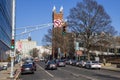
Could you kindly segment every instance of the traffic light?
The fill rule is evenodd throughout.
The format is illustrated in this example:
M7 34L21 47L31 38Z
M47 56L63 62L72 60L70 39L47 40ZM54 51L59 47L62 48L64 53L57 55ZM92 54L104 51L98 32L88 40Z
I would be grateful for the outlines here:
M13 38L11 41L11 50L14 50L15 47L15 43Z
M63 26L62 31L62 35L65 35L66 33L66 28L67 27Z

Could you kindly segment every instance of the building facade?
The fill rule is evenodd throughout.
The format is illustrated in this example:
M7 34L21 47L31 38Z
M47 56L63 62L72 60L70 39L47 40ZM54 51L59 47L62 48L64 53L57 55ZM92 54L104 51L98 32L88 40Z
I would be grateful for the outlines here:
M39 53L39 58L44 58L43 54L46 53L49 55L53 54L52 53L52 47L49 47L49 49L47 48L44 47L46 46L37 46L36 48L39 50L38 55Z
M14 0L0 0L0 61L4 61L7 60L8 56L8 54L7 54L10 49L11 40L12 30L12 1Z
M32 41L27 39L22 39L24 40L20 40L16 42L16 48L20 53L21 51L22 57L29 57L30 55L30 51L34 49L32 48L36 48L37 44L37 42L36 41Z

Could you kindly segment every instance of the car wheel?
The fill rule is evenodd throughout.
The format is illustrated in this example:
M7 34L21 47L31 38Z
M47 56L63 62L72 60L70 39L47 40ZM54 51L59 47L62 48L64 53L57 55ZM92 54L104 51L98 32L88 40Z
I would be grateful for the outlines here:
M23 75L23 73L20 74Z
M97 68L100 70L102 68Z
M88 68L91 69L91 66L89 64Z
M31 73L34 74L34 71Z

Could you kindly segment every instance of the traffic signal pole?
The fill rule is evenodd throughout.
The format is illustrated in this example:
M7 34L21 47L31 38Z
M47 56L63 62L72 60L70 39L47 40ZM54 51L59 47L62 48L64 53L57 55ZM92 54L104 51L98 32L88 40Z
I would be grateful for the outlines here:
M11 59L11 65L10 78L14 78L14 64L15 50L15 41L14 43L15 39L15 0L13 0L12 7L12 34L11 47L10 55Z

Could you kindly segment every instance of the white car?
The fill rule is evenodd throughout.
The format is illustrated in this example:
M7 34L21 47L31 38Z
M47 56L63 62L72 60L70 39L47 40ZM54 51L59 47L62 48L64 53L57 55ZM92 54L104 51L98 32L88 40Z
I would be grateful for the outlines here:
M94 69L101 69L101 64L97 61L87 61L85 65L85 68Z

